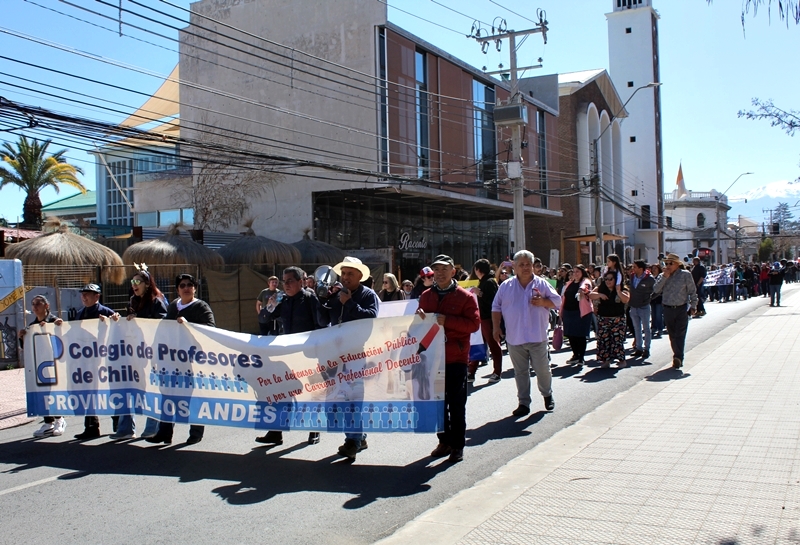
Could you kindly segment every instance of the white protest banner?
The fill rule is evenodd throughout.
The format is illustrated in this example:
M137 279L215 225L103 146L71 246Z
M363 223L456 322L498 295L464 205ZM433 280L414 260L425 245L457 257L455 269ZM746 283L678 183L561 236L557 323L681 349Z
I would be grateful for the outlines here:
M444 332L432 315L423 320L416 315L355 321L307 333L259 337L193 324L162 320L90 320L31 326L25 346L28 415L105 415L142 414L168 422L282 430L392 432L436 432L443 427L444 373Z

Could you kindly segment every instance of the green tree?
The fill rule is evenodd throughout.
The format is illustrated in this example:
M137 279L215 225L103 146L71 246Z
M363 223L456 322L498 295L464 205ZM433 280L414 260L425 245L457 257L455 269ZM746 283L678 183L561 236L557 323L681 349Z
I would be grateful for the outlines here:
M40 142L36 139L30 140L22 135L14 148L11 143L4 143L1 159L6 164L0 164L0 190L7 185L15 185L27 193L23 206L23 227L38 229L42 221L42 204L40 198L41 189L52 186L58 194L61 184L79 189L82 193L86 193L86 189L76 176L84 173L81 169L66 162L64 158L65 149L49 156L46 151L52 140Z
M763 262L767 261L771 261L772 255L774 250L774 246L773 242L771 238L765 238L761 243L758 250L759 260Z
M745 18L752 9L753 17L757 16L759 7L766 5L769 19L771 19L773 6L777 8L778 15L781 20L785 20L788 27L790 18L794 20L796 24L800 24L800 2L797 0L743 0L742 5L741 18L743 29L745 24ZM714 0L707 0L707 4L711 4Z

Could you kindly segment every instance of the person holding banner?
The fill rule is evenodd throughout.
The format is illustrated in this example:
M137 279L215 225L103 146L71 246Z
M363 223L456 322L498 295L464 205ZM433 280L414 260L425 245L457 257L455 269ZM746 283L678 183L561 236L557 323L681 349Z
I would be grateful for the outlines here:
M129 322L132 318L144 319L154 319L161 320L166 316L167 310L166 300L148 271L145 262L140 265L134 263L137 272L130 281L132 290L134 294L130 299L126 318ZM108 437L113 440L129 439L135 437L135 423L133 415L122 415L120 421L121 430ZM159 421L148 416L144 432L140 436L144 438L151 437L157 433Z
M84 306L78 311L75 320L78 321L86 319L98 319L103 321L105 317L109 317L115 321L119 320L120 315L111 309L99 303L101 292L100 286L91 282L85 286L80 290L82 302ZM85 416L84 423L84 432L75 435L75 439L84 440L94 439L100 437L100 429L99 418L96 416ZM113 425L113 432L124 431L127 433L133 433L133 430L118 430L118 425L119 417L113 415L112 419ZM58 318L54 323L59 326L62 320Z
M187 322L215 327L214 313L206 302L195 298L197 284L193 276L189 274L181 274L176 277L175 286L179 295L168 307L164 320L175 320L179 323ZM175 424L171 422L160 422L157 434L145 440L151 443L171 443ZM204 426L192 424L190 428L189 436L186 443L191 445L202 441L204 433Z
M427 313L437 313L437 323L445 330L445 393L444 428L438 435L439 443L431 453L431 457L438 458L448 456L451 463L457 463L463 460L463 453L466 437L466 420L467 380L470 344L470 335L482 327L477 301L470 292L460 287L454 278L455 272L455 265L452 257L442 254L437 256L431 266L434 272L434 285L420 296L417 314L424 319Z
M330 324L334 326L339 324L361 319L377 318L380 297L371 289L361 284L362 280L370 278L370 269L357 258L346 256L342 262L334 266L333 270L339 277L343 288L329 298L328 306L323 308L323 312L327 310ZM366 434L362 432L345 432L345 443L339 447L338 454L354 461L358 452L367 449Z
M50 312L50 307L48 299L43 295L37 295L31 301L34 317L28 327L31 327L38 324L53 323L60 321L55 315ZM33 437L37 438L62 435L66 428L66 420L61 416L45 416L43 426L33 433ZM28 329L21 329L18 334L19 338L20 346L24 348L24 338Z
M278 302L277 292L273 294L266 302L267 319L271 321L281 319L283 324L283 334L291 334L305 332L325 327L320 311L321 305L314 291L303 286L304 271L298 267L294 266L283 270L284 297ZM264 435L255 439L258 443L279 445L283 443L283 436L282 431L270 430ZM320 432L310 432L308 438L308 444L312 445L320 443Z

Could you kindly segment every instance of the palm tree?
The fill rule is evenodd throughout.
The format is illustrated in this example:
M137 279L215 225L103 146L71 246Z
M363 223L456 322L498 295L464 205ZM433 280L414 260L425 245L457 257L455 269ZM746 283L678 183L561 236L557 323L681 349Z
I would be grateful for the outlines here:
M30 141L22 135L14 148L10 142L2 145L5 150L0 156L5 164L0 164L0 189L9 184L15 185L27 193L23 206L23 227L39 229L42 219L42 205L39 194L41 190L49 186L58 193L60 183L79 189L84 194L87 190L75 175L84 173L80 168L67 163L64 158L65 149L47 157L47 149L51 142L50 138L41 143L35 139Z

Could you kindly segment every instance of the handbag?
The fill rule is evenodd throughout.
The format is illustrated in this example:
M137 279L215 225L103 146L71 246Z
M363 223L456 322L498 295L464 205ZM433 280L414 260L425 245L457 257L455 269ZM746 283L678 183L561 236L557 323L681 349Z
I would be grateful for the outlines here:
M557 351L561 349L563 342L563 328L560 319L553 333L552 342L553 348Z
M593 312L593 306L592 302L587 295L581 292L581 296L579 299L579 306L580 314L582 318L589 314Z

